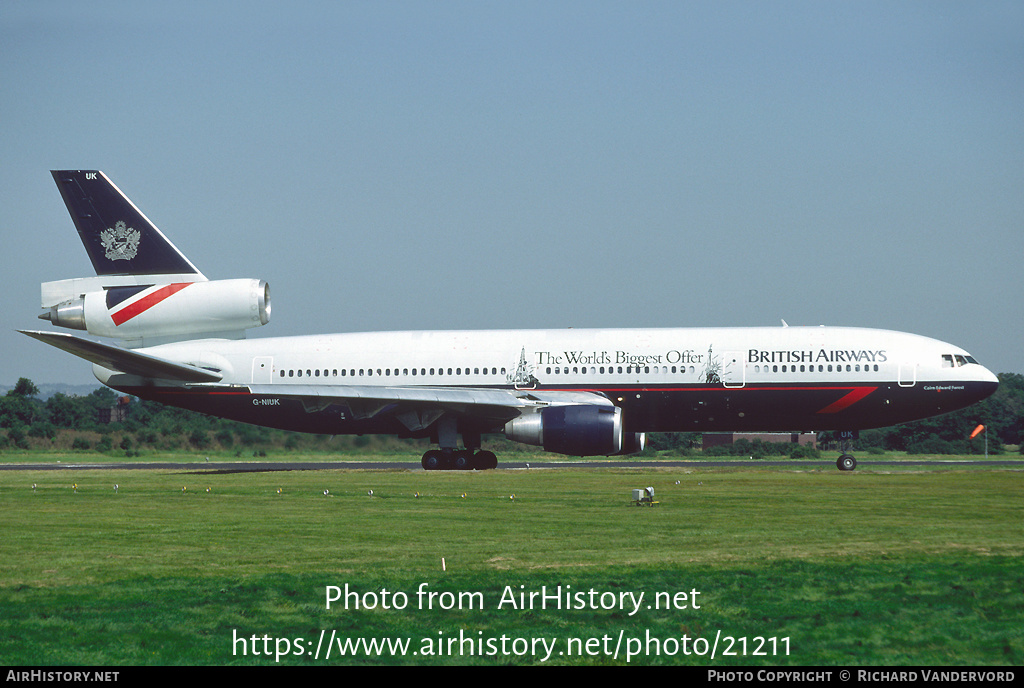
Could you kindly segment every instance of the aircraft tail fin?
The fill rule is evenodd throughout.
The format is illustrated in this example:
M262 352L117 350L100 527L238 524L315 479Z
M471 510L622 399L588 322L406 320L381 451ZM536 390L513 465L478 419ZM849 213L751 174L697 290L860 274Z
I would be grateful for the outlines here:
M246 329L267 324L270 314L270 289L263 280L208 280L167 238L101 171L59 170L51 172L96 272L96 276L46 282L41 285L41 307L48 311L38 316L56 326L88 331L92 335L117 338L132 349L197 338L244 338ZM65 338L49 338L47 342L69 351ZM76 344L76 353L85 346Z
M204 276L122 192L101 171L62 170L51 172L97 274L101 276L126 275L195 275L195 280L205 280Z

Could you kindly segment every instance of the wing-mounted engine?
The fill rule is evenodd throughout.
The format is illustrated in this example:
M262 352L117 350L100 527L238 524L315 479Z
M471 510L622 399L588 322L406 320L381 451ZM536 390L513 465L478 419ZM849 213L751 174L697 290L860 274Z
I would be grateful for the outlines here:
M505 436L511 440L542 447L545 451L576 456L619 455L641 452L645 445L645 435L641 433L628 433L623 430L622 411L619 407L581 404L553 406L526 413L508 422L504 429Z
M261 280L247 279L212 281L187 281L156 284L132 284L117 286L93 286L92 290L52 305L47 305L47 285L43 285L44 300L43 306L49 310L38 317L59 326L86 331L97 336L118 338L130 342L148 343L196 337L240 337L246 329L261 326L269 322L271 307L269 284ZM89 278L88 283L103 278Z

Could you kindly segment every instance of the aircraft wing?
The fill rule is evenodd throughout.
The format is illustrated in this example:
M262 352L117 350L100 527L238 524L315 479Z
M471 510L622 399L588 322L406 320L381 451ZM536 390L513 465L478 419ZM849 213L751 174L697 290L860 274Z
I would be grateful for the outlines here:
M568 405L613 406L612 402L601 393L586 391L528 390L470 387L254 384L247 386L253 395L300 400L307 412L317 412L336 404L344 405L355 418L367 419L385 415L394 416L411 431L424 429L446 413L503 423L517 417L526 409ZM195 366L63 333L18 330L24 334L108 369L146 378L195 383L220 382L222 374Z
M251 393L263 396L298 398L308 412L320 411L333 404L344 404L357 419L373 418L383 414L395 415L410 431L426 428L445 412L504 423L520 415L524 409L560 405L592 405L613 407L612 402L602 394L585 391L556 391L463 387L396 387L353 385L305 385L256 384L248 386Z
M196 383L201 382L216 382L222 379L222 375L199 367L181 363L99 342L80 338L69 334L40 331L19 330L19 332L108 369L143 377Z
M310 385L252 384L247 386L253 394L276 396L304 396L328 399L382 401L399 401L473 405L485 405L508 406L518 408L534 406L583 404L613 406L604 395L586 391L575 392L569 391L513 390L492 388L458 387L403 386L399 387L356 385Z

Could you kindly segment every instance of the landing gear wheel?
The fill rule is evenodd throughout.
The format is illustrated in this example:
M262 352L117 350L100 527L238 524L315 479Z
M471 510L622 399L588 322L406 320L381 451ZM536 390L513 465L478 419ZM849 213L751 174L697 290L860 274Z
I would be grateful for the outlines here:
M497 468L497 460L496 455L492 452L484 450L477 453L474 458L475 467L480 470L489 470Z
M436 450L429 450L423 454L421 464L424 470L442 470L442 455L440 451Z
M837 461L837 468L842 471L853 471L856 467L856 459L851 454L842 454Z
M450 448L443 448L439 450L440 458L440 470L453 470L456 454L455 450Z
M456 470L470 470L474 467L473 456L473 452L470 450L464 450L460 451L457 451L454 455L452 467Z
M451 449L433 449L424 453L421 460L421 464L424 470L487 470L497 468L497 457L493 452L465 449L456 451Z

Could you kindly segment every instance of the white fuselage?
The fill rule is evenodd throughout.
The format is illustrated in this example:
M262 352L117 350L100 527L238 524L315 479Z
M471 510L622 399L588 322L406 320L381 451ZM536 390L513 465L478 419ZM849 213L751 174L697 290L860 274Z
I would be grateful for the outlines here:
M145 381L95 368L100 381L127 392L259 424L318 432L391 432L394 428L369 411L358 413L343 403L350 388L357 397L375 396L374 390L446 389L534 391L538 394L590 393L620 408L629 432L701 431L812 431L879 427L956 410L990 395L998 379L957 346L921 336L884 330L824 327L782 327L772 328L587 329L468 331L419 331L320 335L242 340L194 340L139 350L170 360L216 371L223 376L219 383L188 384ZM327 404L304 403L305 415L286 409L285 399L334 398L342 410L312 418L311 410L323 411ZM408 398L382 393L381 400Z
M528 378L515 380L523 357L527 370L544 388L587 385L602 388L610 384L668 385L703 383L715 373L725 386L783 382L804 384L892 382L906 386L961 381L997 381L993 374L978 364L956 365L970 355L959 347L921 336L885 330L825 327L781 327L771 328L586 329L463 331L406 331L317 335L239 340L195 340L140 350L173 360L223 371L225 384L327 384L465 386L529 385Z

